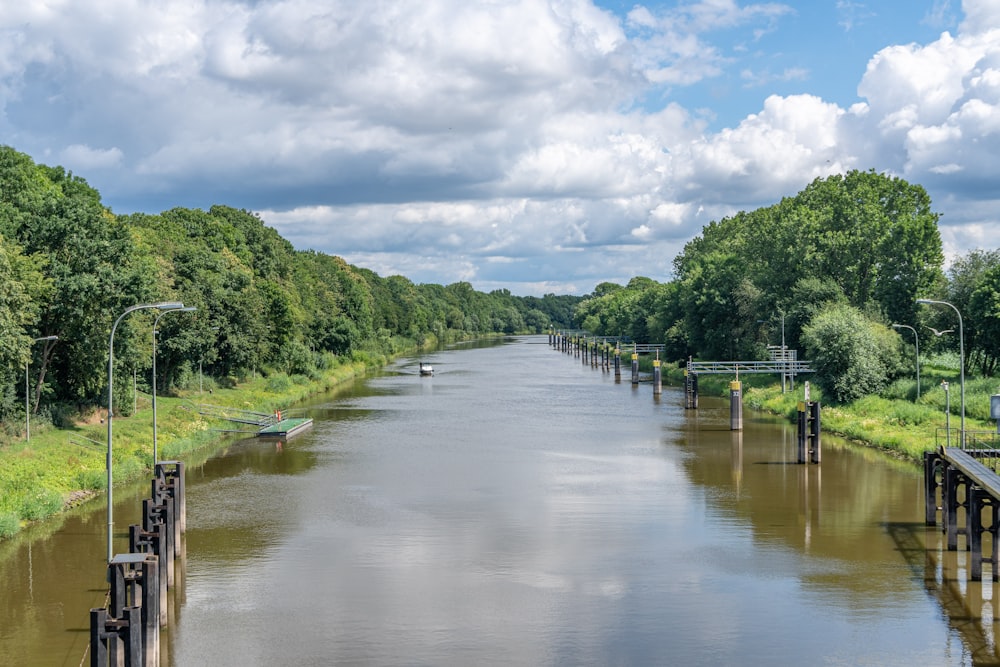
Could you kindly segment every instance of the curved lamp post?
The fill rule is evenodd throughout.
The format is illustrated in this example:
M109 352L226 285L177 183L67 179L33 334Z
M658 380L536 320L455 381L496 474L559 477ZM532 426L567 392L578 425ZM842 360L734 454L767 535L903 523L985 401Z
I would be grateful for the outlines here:
M30 355L28 360L25 364L25 401L26 441L30 441L30 422L29 381L28 371L30 360ZM58 341L58 336L52 335L33 339L33 342L48 341Z
M944 301L927 299L917 299L916 304L940 305L947 306L953 309L956 313L958 317L960 340L960 370L961 414L960 437L960 445L963 449L965 445L965 395L964 372L965 359L964 356L964 334L962 317L958 309L953 304Z
M160 319L165 315L171 312L192 312L198 309L193 307L185 307L169 309L163 309L155 318L152 330L152 402L153 446L153 466L155 467L158 459L157 440L157 415L156 400L157 394L156 365L156 348L157 326Z
M154 308L162 310L175 310L185 307L179 302L160 302L151 304L138 304L128 307L114 322L109 338L108 385L107 441L106 465L107 477L107 518L108 522L107 535L107 559L109 564L113 557L113 497L112 464L113 405L113 346L114 336L117 326L126 315L137 310Z
M916 330L913 326L898 324L892 324L891 326L895 329L908 329L912 331L915 337L916 359L916 398L915 402L919 400L920 394L920 377L919 354L919 338Z

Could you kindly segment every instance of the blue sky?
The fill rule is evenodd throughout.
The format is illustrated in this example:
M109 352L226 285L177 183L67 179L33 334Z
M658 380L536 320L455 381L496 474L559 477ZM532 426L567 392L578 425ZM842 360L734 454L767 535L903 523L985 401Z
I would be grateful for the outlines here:
M673 257L710 221L792 196L812 180L851 169L875 169L926 187L932 197L948 258L996 245L1000 141L1000 4L994 0L873 0L621 2L610 0L200 0L177 3L148 0L0 0L0 142L87 179L116 213L223 204L255 211L296 247L333 254L383 275L401 274L418 283L471 282L477 290L506 288L517 294L586 293L601 281L626 282L636 274L668 281Z

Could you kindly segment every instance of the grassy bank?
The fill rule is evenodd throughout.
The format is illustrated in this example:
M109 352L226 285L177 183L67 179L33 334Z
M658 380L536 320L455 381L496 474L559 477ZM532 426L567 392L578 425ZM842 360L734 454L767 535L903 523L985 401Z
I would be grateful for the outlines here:
M13 440L0 444L0 539L16 534L26 523L46 518L104 492L107 485L106 461L107 435L104 409L79 418L71 429L32 424L31 441ZM157 397L157 444L159 460L186 460L194 452L224 447L232 437L220 431L238 427L231 422L205 417L198 412L201 403L268 413L297 403L388 363L389 357L365 353L343 360L310 376L291 376L281 373L246 378L229 388L222 388L209 381L203 394L198 388ZM136 411L127 417L116 414L113 424L112 458L114 483L118 485L150 475L152 467L152 403L150 395L138 394Z
M859 444L877 448L914 462L921 462L923 453L945 443L946 403L950 403L950 425L954 445L960 425L960 378L956 367L926 363L921 369L921 391L918 399L915 379L898 380L879 395L868 396L846 404L834 405L825 401L821 390L813 384L810 388L810 399L822 402L822 432L841 436ZM782 393L780 383L768 375L742 375L745 408L783 415L795 422L798 401L803 400L804 377L799 377L794 390ZM1000 381L992 378L967 378L965 390L966 431L996 432L996 422L989 419L990 395L999 392ZM730 376L700 376L699 391L703 395L728 397ZM683 371L672 367L669 372L670 382L683 384ZM941 384L945 380L950 385L950 402Z

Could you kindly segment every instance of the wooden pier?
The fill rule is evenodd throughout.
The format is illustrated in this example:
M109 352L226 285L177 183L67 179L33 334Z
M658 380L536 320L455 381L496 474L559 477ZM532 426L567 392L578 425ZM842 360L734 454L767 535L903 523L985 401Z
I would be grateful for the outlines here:
M280 410L270 413L231 408L206 404L198 405L198 413L208 417L229 421L249 428L230 429L226 432L245 433L265 437L291 437L310 427L314 421L307 417L292 417Z
M968 570L971 581L982 581L983 562L990 562L993 582L1000 582L1000 559L998 555L998 540L1000 534L1000 477L995 470L984 464L983 460L996 460L997 449L964 449L957 447L941 447L938 451L925 453L924 460L925 504L925 524L931 526L938 524L938 513L949 551L957 551L959 535L965 535L965 550L970 552ZM990 537L989 556L983 557L984 537L988 533Z

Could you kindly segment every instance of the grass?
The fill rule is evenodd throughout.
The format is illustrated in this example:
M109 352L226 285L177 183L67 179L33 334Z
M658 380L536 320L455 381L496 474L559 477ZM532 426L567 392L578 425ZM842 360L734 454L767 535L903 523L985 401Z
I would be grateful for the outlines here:
M41 423L33 424L30 441L11 439L0 445L0 539L14 535L28 523L52 516L69 507L106 491L107 426L100 411L80 419L72 428L62 429ZM159 460L188 459L192 453L223 447L227 441L218 429L233 429L232 423L203 417L198 411L198 403L269 413L331 389L340 383L362 374L369 368L386 365L389 358L368 354L336 364L313 376L290 376L280 373L256 377L228 389L212 385L211 392L200 393L197 387L171 396L157 395L157 443ZM152 414L150 397L140 395L137 401L137 411L129 416L116 415L113 424L112 461L113 481L116 486L152 474Z

